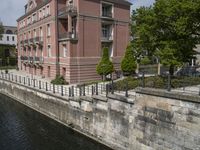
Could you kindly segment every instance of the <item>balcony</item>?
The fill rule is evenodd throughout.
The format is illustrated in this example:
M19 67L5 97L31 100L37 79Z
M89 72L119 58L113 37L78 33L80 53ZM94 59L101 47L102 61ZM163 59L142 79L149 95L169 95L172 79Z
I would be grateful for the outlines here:
M37 64L43 64L44 60L43 57L34 57L33 60L34 63Z
M58 10L58 17L62 19L66 19L69 13L70 16L76 16L77 14L77 8L73 5L69 5L67 6L62 8Z
M28 57L26 56L22 56L20 57L21 61L28 61Z
M43 38L41 37L35 37L34 39L34 43L39 45L43 45Z
M30 39L29 40L29 44L31 45L35 44L33 42L33 38L32 38Z
M101 42L112 42L113 41L113 37L111 35L109 36L102 36L101 38Z
M78 40L77 34L69 32L65 33L59 34L59 41L68 40Z
M105 18L114 18L111 16L113 16L111 12L108 13L102 12L102 17Z
M25 39L27 40L24 40L24 46L27 46L29 44L29 40Z

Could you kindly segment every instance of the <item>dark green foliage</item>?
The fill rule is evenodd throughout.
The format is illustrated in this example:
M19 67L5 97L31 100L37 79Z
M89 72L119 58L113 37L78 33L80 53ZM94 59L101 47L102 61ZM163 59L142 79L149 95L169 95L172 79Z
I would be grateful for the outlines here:
M63 76L57 75L55 79L51 81L52 84L59 85L68 85L69 83L65 80Z
M109 50L106 46L104 49L103 47L103 55L99 63L96 67L96 70L98 74L102 76L105 75L105 76L110 74L114 71L114 67L112 62L110 61L109 56Z
M148 58L150 57L146 56L140 60L140 64L143 65L148 65L152 63L152 61Z
M17 59L15 46L9 45L0 45L0 66L8 66L6 65L12 66L16 66L17 64ZM7 52L9 55L9 57L6 57L7 53L6 55Z
M131 45L129 45L126 50L125 55L123 58L121 62L121 70L123 71L124 75L127 75L128 76L133 74L133 72L134 74L137 66L135 58L134 52Z
M4 33L4 29L2 23L0 23L0 38L2 38L2 34Z
M174 88L178 88L190 86L199 85L200 83L200 78L198 77L173 77L171 80L171 87ZM153 88L166 89L167 89L168 78L166 77L156 76L154 77L146 77L145 80L145 87ZM129 77L123 80L117 81L119 82L114 83L115 87L115 90L122 90L122 91L126 89L126 84L128 81L128 88L129 90L134 89L142 85L142 80L141 78L137 79L132 77Z

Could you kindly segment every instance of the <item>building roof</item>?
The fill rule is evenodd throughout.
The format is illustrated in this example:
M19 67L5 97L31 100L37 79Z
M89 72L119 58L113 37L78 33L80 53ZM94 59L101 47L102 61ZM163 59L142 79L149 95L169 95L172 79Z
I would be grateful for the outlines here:
M39 9L50 2L52 0L35 0L35 1L37 5L35 8L25 13L24 15L17 19L17 22L23 19L31 14L35 11ZM128 5L132 5L131 1L130 3L129 0L104 0L106 1L114 3L116 3ZM27 7L27 4L24 6Z
M17 27L13 26L3 26L4 30L4 34L17 34Z

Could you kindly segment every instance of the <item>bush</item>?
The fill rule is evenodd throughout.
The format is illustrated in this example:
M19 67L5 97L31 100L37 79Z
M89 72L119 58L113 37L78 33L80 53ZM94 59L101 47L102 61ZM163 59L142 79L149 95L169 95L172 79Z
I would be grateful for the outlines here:
M146 56L140 60L140 64L143 65L147 65L151 64L151 60Z
M134 74L137 67L136 60L135 62L134 52L131 46L132 45L129 45L126 50L125 55L122 60L121 63L121 70L122 70L124 75L127 76L129 76L133 74L133 72Z
M99 63L96 67L96 70L98 74L102 76L104 75L106 76L110 74L114 71L114 67L112 62L110 61L109 56L109 49L105 47L103 50L103 55Z
M57 75L55 79L51 81L52 84L59 85L68 85L69 83L65 80L63 76Z
M199 85L200 83L200 78L198 77L172 77L171 80L171 87L174 88L179 88L188 86L192 86ZM153 77L146 77L145 80L145 87L153 88L166 89L167 89L168 79L167 77L155 76ZM124 91L127 83L128 83L128 89L134 89L142 85L142 79L140 78L137 79L132 77L129 77L123 80L117 81L119 82L114 83L115 90L119 90Z

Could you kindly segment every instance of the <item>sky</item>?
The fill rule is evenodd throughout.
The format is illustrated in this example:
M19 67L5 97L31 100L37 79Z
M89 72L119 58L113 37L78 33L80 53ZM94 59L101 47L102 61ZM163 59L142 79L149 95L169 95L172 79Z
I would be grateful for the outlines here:
M24 6L28 0L1 0L0 11L0 21L4 22L3 23L3 25L14 26L16 26L17 23L16 22L17 19L24 14ZM153 4L154 0L130 0L133 4L132 9L135 9L141 6L148 6L152 4Z

